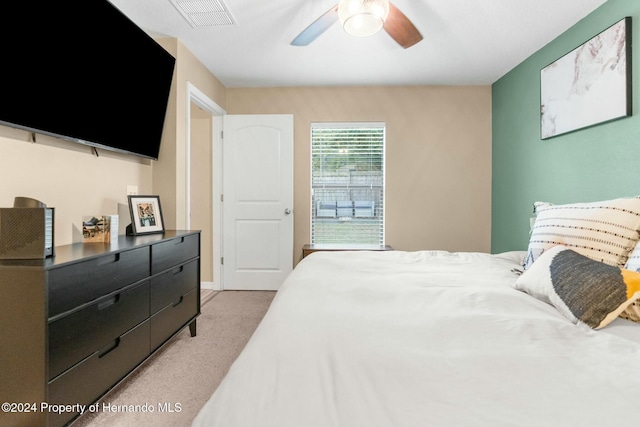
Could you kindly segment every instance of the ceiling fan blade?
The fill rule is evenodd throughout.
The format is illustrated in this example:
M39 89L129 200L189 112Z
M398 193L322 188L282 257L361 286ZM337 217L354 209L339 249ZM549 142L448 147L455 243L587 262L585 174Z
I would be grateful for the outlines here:
M406 49L421 41L423 37L410 20L397 8L393 4L389 3L389 14L384 24L384 28L389 35L399 44Z
M338 20L338 5L336 5L316 20L300 33L290 44L294 46L306 46L312 42Z

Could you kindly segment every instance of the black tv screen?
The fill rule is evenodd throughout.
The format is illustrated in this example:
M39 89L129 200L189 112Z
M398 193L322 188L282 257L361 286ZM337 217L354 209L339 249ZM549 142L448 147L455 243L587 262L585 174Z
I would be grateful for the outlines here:
M4 41L0 53L0 124L58 137L106 149L135 154L146 158L157 159L160 146L175 63L175 58L136 25L107 0L67 0L60 2L13 2L0 6L3 22L0 26L0 39Z

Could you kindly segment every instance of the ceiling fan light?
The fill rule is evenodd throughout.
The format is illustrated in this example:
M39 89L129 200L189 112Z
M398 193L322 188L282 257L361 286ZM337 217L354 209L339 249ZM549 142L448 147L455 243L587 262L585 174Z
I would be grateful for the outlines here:
M338 8L338 15L344 30L350 35L363 37L375 34L383 28L384 22L389 12L389 0L340 0Z

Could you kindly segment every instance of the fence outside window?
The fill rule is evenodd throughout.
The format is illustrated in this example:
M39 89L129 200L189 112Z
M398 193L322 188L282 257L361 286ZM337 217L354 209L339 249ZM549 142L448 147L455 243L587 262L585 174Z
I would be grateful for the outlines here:
M311 128L312 154L312 195L311 242L315 244L367 244L384 245L384 158L385 126L381 123L314 123Z

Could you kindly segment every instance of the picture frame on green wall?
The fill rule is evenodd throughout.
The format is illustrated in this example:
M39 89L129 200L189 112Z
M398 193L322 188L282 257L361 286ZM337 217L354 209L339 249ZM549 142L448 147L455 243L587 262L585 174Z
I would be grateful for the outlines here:
M542 69L540 75L541 113L541 139L546 139L588 127L629 116L632 114L631 98L631 17L625 17L602 32Z

